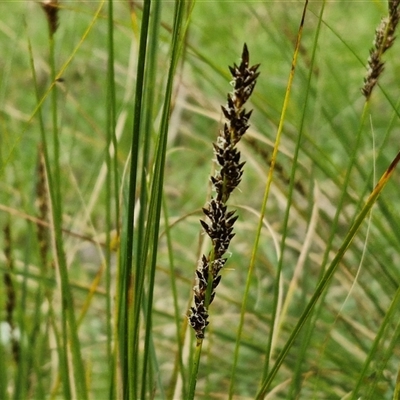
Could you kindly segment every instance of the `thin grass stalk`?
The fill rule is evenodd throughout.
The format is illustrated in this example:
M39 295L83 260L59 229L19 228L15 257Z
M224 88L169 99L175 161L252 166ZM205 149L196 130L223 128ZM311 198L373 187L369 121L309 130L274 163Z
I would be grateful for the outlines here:
M271 341L270 348L270 357L271 359L276 339L279 335L285 315L283 314L278 315L278 311L280 284L280 279L282 274L288 227L293 195L294 187L296 183L295 179L298 163L298 158L303 138L303 130L308 104L310 89L314 63L322 15L320 15L319 23L317 29L314 43L312 56L309 67L309 71L305 93L305 97L303 101L303 109L292 161L291 173L290 174L286 207L283 219L282 230L282 235L278 258L278 265L275 283L275 297L273 309L273 316L274 324L271 323L271 327L275 327L273 333L269 336ZM263 378L264 380L269 370L265 367ZM269 359L265 364L267 368L269 364ZM301 22L304 23L304 17ZM321 10L322 12L324 7L323 6ZM284 312L286 310L280 310Z
M400 400L400 367L399 367L396 380L394 393L393 396L393 400Z
M161 2L153 2L151 6L151 15L148 38L148 45L145 75L144 76L144 86L146 89L143 95L142 124L140 132L143 141L141 174L140 185L140 207L137 228L137 238L135 260L135 264L138 269L135 275L142 278L136 280L144 284L145 274L145 269L147 265L146 256L148 249L148 241L146 238L146 226L148 215L148 178L149 170L151 175L153 169L149 164L154 116L154 110L156 105L154 101L155 94L156 78L159 43L159 31L161 16ZM143 305L143 315L147 316L146 298L143 293L143 285L140 289L136 288L138 294L138 298L137 302ZM146 379L151 382L147 375L148 370L141 367L142 378L141 391L142 389L142 399L146 390L150 391L146 386ZM149 355L144 355L143 362ZM155 366L157 363L153 356ZM160 379L159 374L156 375Z
M165 390L163 384L163 376L157 356L156 349L154 342L152 337L150 337L149 350L150 359L151 363L148 370L149 371L147 379L147 393L153 395L158 387L157 395L159 398L164 399L166 398ZM144 309L145 315L147 315L148 311L145 304Z
M77 333L77 326L75 318L72 296L63 244L62 225L61 179L60 166L60 150L58 124L57 89L56 85L52 86L52 104L53 154L53 173L52 186L50 190L51 203L53 215L54 233L54 237L58 266L60 276L62 305L62 330L64 359L63 374L69 375L69 368L67 360L68 356L68 339L70 340L70 344L72 355L72 365L76 390L76 396L81 399L87 399L87 395L85 375L81 354L79 339ZM48 12L49 22L49 47L50 53L49 58L52 83L56 83L55 55L54 51L55 45L54 33L57 25L53 23ZM68 399L72 394L67 387L66 392ZM65 377L65 384L70 385L69 377ZM50 167L47 172L50 176ZM43 6L46 12L46 6Z
M142 105L144 85L144 75L147 47L147 37L149 24L151 0L146 0L144 4L140 40L136 84L131 150L130 154L131 158L128 195L126 225L122 239L121 250L122 254L121 263L120 288L121 300L119 304L119 337L122 377L122 388L124 400L137 399L139 354L138 349L139 332L140 300L141 293L137 289L142 285L141 281L145 275L139 271L141 266L136 266L136 270L140 275L136 274L135 280L134 302L132 306L133 257L134 245L134 221L137 181L137 175L139 151L139 143L141 124Z
M320 269L320 274L318 280L322 281L326 273L326 266L328 262L329 254L331 253L334 239L336 235L339 221L348 192L348 188L350 183L351 174L355 166L358 155L358 150L360 147L362 136L369 107L369 99L367 99L364 105L358 129L356 135L355 142L351 152L349 154L349 158L343 182L340 183L341 193L340 197L337 203L335 214L330 224L330 234L326 244ZM309 342L316 326L316 322L325 308L325 298L327 294L327 291L321 294L321 300L317 308L313 311L314 315L310 316L310 325L308 330L307 328L307 334L304 338L305 342ZM358 214L355 214L354 218L349 224L353 224Z
M350 181L351 173L357 165L357 159L359 152L363 130L367 116L369 107L369 97L365 102L356 137L356 142L350 153L350 158L347 166L343 184L341 184L341 193L335 213L334 217L331 224L331 231L324 254L321 266L320 275L319 279L322 279L329 256L329 255L332 250L333 241L337 232L337 229L345 201L348 194L348 188L350 185ZM306 342L310 342L315 327L320 315L322 314L325 308L325 299L328 293L327 289L322 295L319 304L310 320L310 328L307 333ZM364 196L360 196L360 198L355 209L359 210L362 206ZM357 215L356 213L350 223L353 224ZM326 349L323 345L320 351L321 353ZM369 182L367 186L371 186Z
M50 321L56 343L57 350L58 356L60 360L64 360L64 354L62 345L62 335L57 324L57 320L51 304L49 308L49 313ZM50 391L50 399L55 399L59 391L60 382L64 383L63 377L59 371L55 378L55 380L52 387ZM65 392L64 386L62 389Z
M41 328L47 325L47 323L42 316L43 293L42 288L38 287L35 300L34 323L30 333L26 335L28 338L28 344L29 352L26 356L26 362L24 387L23 390L27 393L34 393L38 398L41 396L45 396L45 391L43 391L43 385L41 381L41 366L46 362L43 355L46 354L46 350L41 353L40 351L41 339L47 335L41 335ZM21 398L27 398L26 394ZM36 376L37 380L32 379ZM25 357L24 353L21 357ZM44 344L47 348L47 343Z
M304 378L304 373L303 371L305 363L305 360L308 354L311 342L311 336L310 332L312 331L311 319L308 319L303 330L299 334L298 340L300 343L300 347L296 354L296 359L294 367L293 375L290 386L288 394L288 398L300 398L301 390ZM300 285L302 290L300 299L299 304L299 308L305 307L307 300L308 291L306 290L311 286L307 282L307 278L305 278Z
M390 318L385 316L385 321L386 329L390 328L390 325L394 325L397 320L397 324L389 343L387 347L382 356L379 357L379 366L374 372L373 379L370 386L370 389L367 395L367 399L373 400L378 395L377 386L381 381L384 376L384 371L387 367L387 364L390 358L393 357L395 350L398 345L400 337L400 322L399 315L394 315L394 313L391 313ZM395 300L399 298L399 289L396 293ZM397 303L395 311L399 309ZM389 307L389 314L392 308L393 307Z
M181 398L187 398L186 391L186 375L184 374L183 353L183 343L181 333L180 320L181 314L178 301L178 292L175 274L175 265L173 253L173 247L171 235L171 230L169 224L169 217L167 201L164 194L163 199L163 213L164 217L165 233L168 251L169 269L171 290L173 299L174 313L174 319L176 331L176 335L177 353L173 371L169 382L166 395L168 400L172 400L175 393L178 377L179 374L182 381L182 389Z
M274 349L276 338L278 334L278 315L280 299L282 295L281 290L281 282L283 266L283 259L285 247L290 209L290 203L288 199L288 202L284 217L283 225L283 229L277 268L274 284L274 290L270 329L267 343L265 360L262 378L263 381L268 373L270 362ZM283 129L287 107L289 103L291 91L295 74L304 25L308 4L307 0L304 5L303 11L297 35L295 48L293 56L291 70L289 75L288 84L278 128L277 138L274 146L271 164L267 180L267 186L265 200L267 203L270 187L272 183L272 174L274 170L277 155L280 142L280 137ZM299 152L297 146L295 151ZM292 174L294 173L294 169L292 169ZM289 191L291 190L289 186Z
M356 162L358 155L358 149L361 142L362 133L370 105L370 100L372 92L384 68L384 64L381 58L383 54L391 47L395 38L394 34L400 15L397 9L399 5L399 0L389 1L389 16L382 19L381 23L375 32L374 48L370 50L370 56L368 60L368 69L361 92L365 97L365 102L356 138L356 143L354 148L350 155L349 163L346 171L346 175L342 186L342 194L339 200L332 226L331 233L324 255L321 271L321 277L327 261L333 240L336 232L339 219L347 192L347 188L349 185L350 175L354 165L359 166ZM324 306L325 291L314 318L316 320L322 311ZM366 175L364 170L358 168L362 176ZM393 221L393 218L388 218L388 221ZM368 179L366 187L370 185ZM396 228L394 231L398 231Z
M186 335L187 333L188 319L184 318L179 329L178 340L180 346L182 346L182 352L184 347ZM174 368L169 387L174 388L176 387L176 381L180 362L178 353L175 357ZM192 346L189 346L189 353L187 359L187 364L191 366L194 364L194 356L195 352ZM187 393L193 382L191 382L193 375L189 369L189 386L182 387L182 392L186 395L183 397L188 398L189 394ZM171 393L167 393L168 399L170 400L174 399L172 390L171 388ZM186 309L190 309L190 305L192 304L192 298L190 298L187 305ZM182 375L185 375L184 366L182 365L181 370ZM187 381L186 376L181 379ZM195 389L196 383L194 380L194 385L193 389ZM197 377L197 372L193 378L196 379ZM201 256L198 254L197 260ZM194 390L193 395L194 397Z
M382 176L366 201L363 208L357 216L344 239L340 248L318 284L311 298L287 341L283 347L268 375L263 382L261 387L256 396L257 399L262 399L265 395L294 342L298 336L306 321L310 317L317 302L328 286L340 263L355 237L361 225L368 215L379 196L389 180L400 160L400 151Z
M45 398L48 396L49 390L48 391L49 386L47 383L45 384L44 380L40 378L42 371L42 366L46 363L47 359L46 359L48 347L49 320L50 316L50 313L49 311L47 320L44 323L45 327L44 334L40 335L36 345L35 346L38 356L32 360L33 365L33 369L39 378L36 383L35 392L36 399Z
M396 292L382 322L372 345L369 350L368 354L352 394L351 400L359 399L359 393L361 386L365 386L367 372L373 358L376 354L380 343L384 342L384 335L387 330L395 321L399 321L398 313L400 302L400 286ZM387 363L383 362L375 372L375 377L371 384L369 392L366 398L369 399L373 399L374 389L378 380L381 376L383 370L386 366ZM396 344L397 346L400 333L400 325L398 322L391 341L386 352L387 354L387 358L393 355L393 349ZM379 356L379 360L383 361L384 357Z
M110 38L110 52L111 56L110 65L110 96L111 94L110 104L114 108L110 115L111 128L112 132L111 139L113 151L113 158L110 167L113 171L114 197L114 210L116 243L113 247L116 251L118 247L117 244L120 239L120 208L119 195L120 179L119 174L118 151L118 141L115 130L116 124L116 97L114 65L114 37ZM110 13L111 25L109 28L113 35L114 31L113 12L113 0L109 0Z
M166 86L164 102L155 156L154 171L152 181L150 194L149 213L147 224L148 230L146 234L150 244L150 256L146 323L143 363L142 398L146 395L143 391L146 386L146 376L148 365L152 325L152 309L153 299L159 235L159 228L163 194L164 173L169 123L171 111L171 101L175 74L178 61L183 45L188 24L190 17L190 13L187 18L185 26L183 28L185 2L182 0L177 0L175 4L174 21L172 37L170 64ZM147 265L147 256L144 264ZM145 250L149 247L145 245Z
M53 227L53 238L55 245L55 255L57 259L57 264L60 276L61 286L61 303L67 303L66 307L61 307L61 321L62 347L61 351L63 355L61 362L60 372L63 382L64 394L68 400L73 396L71 392L70 369L68 358L68 327L67 329L68 309L69 305L65 298L69 283L66 275L67 271L66 261L64 256L62 240L59 234L61 229L62 211L59 202L61 198L59 180L60 180L59 155L57 109L57 96L56 85L54 85L51 92L53 127L53 163L54 170L52 171L49 165L48 175L52 175L52 187L49 186L51 202L52 219ZM54 39L52 33L50 36L50 58L51 80L55 82L54 47Z
M43 116L41 110L41 103L38 84L37 83L36 69L35 68L31 43L28 36L28 50L31 70L37 103L38 103L39 107L37 111L41 136L41 140L42 144L41 148L43 155L44 168L48 172L46 175L48 187L52 188L52 176L49 172L50 159L44 125ZM56 338L57 348L57 352L59 356L60 363L67 362L64 358L65 353L62 349L61 339L55 322L55 318L52 305L52 289L46 289L46 296L49 307L49 318ZM69 385L67 380L68 376L62 375L63 383L64 394L65 398L68 398L68 392ZM45 278L44 274L41 278ZM46 347L46 344L42 345ZM27 29L26 23L25 28ZM45 352L40 353L44 354Z
M0 346L0 398L7 400L9 399L8 390L8 376L9 368L7 368L7 366L6 362L7 358L4 347L1 343ZM0 338L2 341L2 335L0 332Z
M318 23L314 37L313 46L306 86L302 114L292 164L289 185L288 201L284 221L284 232L286 232L291 205L289 199L292 199L293 192L296 181L295 176L298 164L298 157L300 150L303 137L303 130L309 102L309 97L315 62L318 45L325 6L325 0L324 0L321 6L318 18ZM292 396L297 395L296 385L300 385L302 370L302 360L307 352L307 345L308 341L303 337L301 350L296 357L296 364L291 386ZM279 263L283 263L284 255L284 241L286 236L282 235L282 242L281 251L279 259ZM279 319L281 319L276 337L279 337L279 331L281 328L283 315ZM313 201L310 198L310 203ZM265 369L264 374L267 372ZM311 219L312 212L310 216Z
M18 357L18 369L16 381L16 386L15 398L26 398L34 389L33 385L34 381L33 376L33 361L38 358L37 349L37 340L40 333L40 327L43 322L42 315L43 290L42 287L43 283L41 278L39 281L34 304L33 325L29 332L29 324L27 320L26 310L28 309L28 304L29 284L28 273L30 265L30 257L34 252L32 248L32 238L35 236L33 232L33 224L28 223L28 238L25 244L24 269L23 279L19 291L19 306L18 325L20 329L20 337L28 340L27 343L21 346L21 353ZM37 374L38 378L41 375Z
M133 329L136 330L134 343L138 346L140 314L145 302L144 293L144 286L146 262L145 256L147 247L145 239L146 229L146 222L148 210L148 196L147 177L148 171L153 169L148 165L149 161L153 116L153 97L150 101L150 95L148 88L154 93L155 68L157 57L158 29L159 9L161 2L153 2L150 7L150 13L151 17L150 21L148 37L146 61L146 67L143 78L145 90L143 94L143 107L141 111L141 123L139 136L143 142L141 154L142 158L139 201L140 205L138 221L136 231L136 249L134 257L135 273L135 298L134 302L136 305L133 322ZM142 379L148 372L141 369ZM136 24L132 15L133 28L135 28ZM138 367L140 361L138 356L136 362ZM153 8L155 8L155 15L153 15ZM139 381L139 375L136 380Z
M39 122L44 160L47 173L47 178L51 203L54 202L53 181L53 176L51 172L50 165L51 165L49 151L49 145L47 140L41 108L44 98L40 99L39 88L38 88L36 72L33 56L32 47L28 33L28 50L31 70L32 74L36 97L38 103L35 114L37 113ZM68 371L68 365L66 357L67 351L66 347L62 348L58 346L59 361L61 366L60 370ZM63 386L64 396L67 400L71 398L69 378L69 373L60 375L63 380ZM59 340L56 342L61 345L61 341ZM48 305L51 307L51 300ZM50 211L53 211L52 206ZM26 29L27 31L27 26L25 24ZM65 341L63 343L65 346Z
M35 108L28 119L25 127L22 132L22 134L25 134L31 125L32 122L35 117L52 90L56 84L58 79L62 77L65 71L74 58L77 52L91 31L91 30L97 21L102 10L105 0L101 0L99 6L95 12L93 17L91 21L86 30L80 39L78 43L65 63L60 68L55 80L51 82L49 86L45 92L40 98L40 95ZM27 24L25 19L24 24L27 31ZM11 157L12 153L7 156ZM2 171L0 169L0 174ZM51 177L49 175L48 179Z
M301 40L303 27L308 4L308 0L306 0L303 10L302 16L299 28L288 81L277 132L276 138L271 159L271 163L267 178L265 190L260 213L260 218L257 227L255 240L252 251L241 308L239 324L237 333L230 381L229 394L229 399L233 398L236 376L236 372L238 363L241 339L244 324L244 320L247 307L247 302L250 290L250 286L255 264L256 256L258 249L260 236L267 205L274 170L285 119L286 112L289 102L290 94L293 82ZM274 332L274 328L276 316L281 272L278 267L274 288L274 299L273 312L271 318L270 332L266 350L265 363L263 372L264 377L269 368L269 362L271 355L271 349Z
M137 226L137 238L135 258L135 265L142 268L137 273L137 276L146 264L145 257L148 247L144 246L146 230L146 222L148 210L148 174L153 173L152 168L149 164L150 150L153 128L155 101L154 103L159 42L159 30L161 15L161 2L153 2L151 8L151 17L149 30L146 66L144 78L144 86L146 89L143 96L142 123L140 129L140 135L143 141L141 177L140 180L140 207Z
M197 340L191 364L190 375L189 387L188 396L188 400L193 400L195 397L195 393L196 387L199 368L202 350L203 342L203 340Z
M112 343L113 339L113 333L112 320L113 322L112 310L111 271L112 267L111 262L111 253L112 249L111 236L113 221L113 217L116 224L116 240L119 240L119 230L118 226L119 222L118 179L117 158L118 154L116 132L115 133L116 119L116 103L115 82L114 61L115 57L114 52L114 32L113 9L113 0L108 0L108 60L107 83L107 135L105 153L106 164L107 168L106 183L106 198L105 202L106 216L106 236L105 265L106 271L105 275L106 287L106 330L107 334L106 355L108 361L109 375L109 399L116 398L116 389L117 385L116 380L117 353L113 349ZM114 156L113 161L111 158L111 148L113 148ZM112 211L112 199L115 204L114 214Z
M142 177L140 192L140 199L139 222L137 232L134 267L135 268L134 277L133 312L130 325L130 330L132 333L132 350L134 354L131 365L134 373L134 385L133 398L138 398L140 374L146 375L147 371L143 370L139 371L140 360L139 343L140 315L142 310L143 302L145 274L146 263L144 262L143 237L144 226L146 222L145 215L147 208L146 165L143 163L141 171ZM140 49L146 50L143 54L143 69L140 76L141 85L142 89L140 95L141 106L139 111L137 108L138 114L135 115L135 120L140 114L140 123L137 124L137 136L144 139L145 144L142 148L142 152L143 160L147 162L150 149L149 143L149 132L144 131L144 122L146 115L144 112L146 106L145 101L145 92L142 91L146 84L146 76L148 64L149 30L152 4L150 0L145 5L143 12L142 25L140 36L139 61L141 58ZM139 79L138 73L137 86Z

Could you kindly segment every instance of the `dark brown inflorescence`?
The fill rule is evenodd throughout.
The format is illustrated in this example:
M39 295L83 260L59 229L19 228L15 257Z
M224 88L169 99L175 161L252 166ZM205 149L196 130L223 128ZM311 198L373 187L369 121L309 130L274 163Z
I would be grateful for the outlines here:
M238 217L234 215L236 211L228 211L226 203L230 195L240 182L242 177L244 162L240 162L240 153L235 147L249 127L249 119L252 111L247 112L243 107L253 91L259 72L257 72L259 65L249 66L249 53L245 43L243 50L241 64L229 68L233 78L233 93L227 95L227 105L221 108L226 121L218 137L217 142L213 144L216 161L219 166L219 171L211 179L216 195L203 210L208 222L200 221L205 233L210 237L212 244L212 249L207 257L203 254L196 271L196 285L194 289L194 305L191 309L189 321L196 333L197 339L203 339L206 326L208 325L208 307L212 302L215 296L215 290L221 279L220 272L226 261L224 255L227 251L231 240L234 236L233 226Z
M381 22L375 32L374 46L370 51L370 56L368 60L367 73L364 79L364 85L361 90L364 96L369 99L373 89L377 83L379 77L383 71L384 67L384 63L381 58L383 53L384 53L393 45L395 38L395 31L400 18L400 12L398 8L400 4L400 0L389 0L388 4L389 6L389 12L387 17L382 18Z
M38 212L38 217L41 222L46 222L48 214L49 207L48 202L46 180L46 174L43 150L41 145L38 150L37 174L38 178L36 185L36 201ZM40 252L40 256L43 268L46 268L47 262L47 254L50 246L49 245L48 229L41 223L37 223L37 235Z
M45 13L48 20L50 34L52 37L55 33L57 29L59 24L58 13L59 9L58 0L46 0L41 3L41 5Z
M14 272L14 260L12 254L11 224L7 224L4 228L4 244L5 266L3 279L4 283L6 300L5 307L5 317L10 329L11 337L11 345L13 357L15 362L18 363L20 355L20 349L19 342L16 336L15 327L16 329L14 316L16 305L16 293L12 277Z

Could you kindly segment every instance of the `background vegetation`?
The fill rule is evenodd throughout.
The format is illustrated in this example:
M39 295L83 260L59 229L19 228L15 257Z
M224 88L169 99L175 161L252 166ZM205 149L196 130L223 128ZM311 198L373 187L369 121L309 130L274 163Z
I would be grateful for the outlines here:
M283 107L304 1L235 2L195 2L154 2L150 19L142 110L137 113L140 62L145 59L139 52L147 3L114 2L112 19L107 2L60 2L59 27L51 40L44 11L36 1L0 2L0 49L0 223L2 231L0 310L0 398L122 398L186 398L196 341L185 316L192 301L195 269L200 255L210 247L200 228L201 209L211 197L209 177L214 171L212 145L224 120L220 107L230 90L228 65L238 64L244 41L249 47L251 64L261 63L261 74L251 100L251 127L239 145L245 163L243 180L228 202L239 214L226 266L212 307L201 358L195 398L255 398L311 298L321 278L342 245L353 221L377 182L399 150L399 42L385 54L385 71L366 109L361 89L375 29L387 11L387 1L309 2L287 109ZM400 366L399 332L400 175L396 171L361 226L269 386L265 398L335 399L339 398L400 399L398 371ZM276 164L261 233L257 233L270 163L282 110L286 111ZM129 271L128 208L135 218L133 272ZM137 184L132 186L130 163L134 158L137 149ZM124 286L131 273L136 279L132 293ZM238 331L241 309L245 299L244 324L240 336ZM249 265L257 237L259 242L250 276ZM47 148L47 184L42 183ZM114 132L118 151L110 150ZM236 341L240 352L234 369ZM243 298L248 278L249 294ZM56 237L64 251L57 251Z

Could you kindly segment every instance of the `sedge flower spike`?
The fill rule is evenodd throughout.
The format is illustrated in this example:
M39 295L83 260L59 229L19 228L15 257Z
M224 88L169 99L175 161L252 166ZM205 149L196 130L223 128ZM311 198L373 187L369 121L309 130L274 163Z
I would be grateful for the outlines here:
M251 112L247 112L243 107L253 92L259 74L258 70L259 64L249 67L249 52L245 43L243 50L241 64L229 67L232 77L233 92L228 95L226 105L221 108L226 121L216 141L213 145L215 158L219 168L215 175L210 178L216 194L203 210L208 222L200 221L204 231L211 238L212 248L207 257L203 255L196 270L196 285L194 289L194 305L189 316L189 322L196 334L196 338L200 340L204 338L205 329L209 323L208 318L208 308L215 296L215 290L221 279L220 272L227 260L224 256L228 249L231 240L234 236L233 227L238 217L234 211L229 211L226 203L234 189L239 185L243 174L243 167L245 163L240 160L240 153L237 149L236 145L248 129Z
M399 11L400 0L389 0L388 5L388 16L382 18L380 25L376 28L374 41L373 43L373 47L370 51L370 55L368 59L367 73L364 79L364 84L361 90L363 95L365 96L367 100L370 98L372 91L384 69L384 63L382 60L382 55L393 45L395 38L395 31L400 19L400 9Z

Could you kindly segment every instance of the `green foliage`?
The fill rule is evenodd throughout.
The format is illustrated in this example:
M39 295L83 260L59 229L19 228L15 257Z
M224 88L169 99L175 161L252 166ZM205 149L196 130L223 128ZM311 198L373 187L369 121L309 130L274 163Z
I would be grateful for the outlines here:
M375 57L381 57L386 66L368 101L361 94L370 47L381 18L388 14L387 2L309 2L299 34L305 2L183 2L59 2L58 29L49 33L47 16L38 2L0 3L0 13L10 17L0 23L1 58L0 63L0 244L0 398L116 398L201 398L398 399L400 390L399 313L400 251L399 174L392 160L398 161L398 41L383 56L375 47ZM209 308L209 324L200 350L186 317L192 302L195 271L200 257L211 250L199 223L204 208L213 194L209 178L215 173L213 146L224 119L220 106L225 104L231 76L227 65L239 64L243 43L248 43L251 65L261 63L259 80L246 110L253 109L250 128L238 145L244 165L243 178L227 202L239 215L216 298Z

